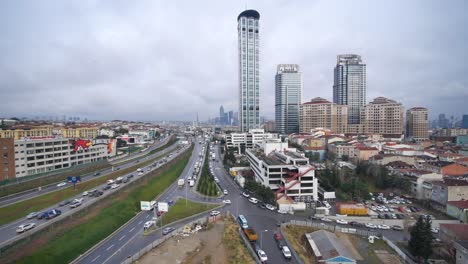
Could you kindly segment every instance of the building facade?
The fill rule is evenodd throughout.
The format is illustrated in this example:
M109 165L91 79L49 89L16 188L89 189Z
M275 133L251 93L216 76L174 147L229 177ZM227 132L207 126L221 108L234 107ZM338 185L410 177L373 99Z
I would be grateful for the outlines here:
M260 14L254 10L245 10L237 17L238 25L238 43L239 65L239 113L240 131L245 132L260 127L260 111L259 76L259 24Z
M341 105L348 105L348 124L360 124L360 109L366 105L366 91L367 87L366 80L366 65L362 61L361 56L352 54L337 55L337 64L334 69L333 101L335 103Z
M413 107L415 108L408 109L406 113L406 129L405 134L407 139L412 139L418 141L428 140L428 136L429 125L428 112L427 108L419 107Z
M348 105L339 105L328 101L322 98L318 97L308 102L300 105L299 118L299 132L304 133L310 133L312 129L321 128L330 129L332 133L346 133L348 125Z
M245 133L232 133L226 135L226 146L229 148L236 147L240 149L242 147L248 148L252 148L256 143L259 143L266 139L278 139L278 134L270 133L265 133L264 129L252 129Z
M303 84L302 75L299 68L299 65L295 64L281 64L277 66L277 73L275 77L275 115L276 129L278 133L285 134L297 133L299 130L299 108L302 102Z
M53 134L53 126L39 126L35 127L18 127L13 129L3 130L0 129L0 138L12 138L16 140L18 140L25 137L37 137L52 136Z
M15 170L14 139L12 138L0 138L0 181L5 180L12 179L16 178Z
M364 132L372 134L391 135L397 137L402 136L404 129L404 108L402 104L390 99L383 97L377 97L365 107L361 109L361 121L364 126Z

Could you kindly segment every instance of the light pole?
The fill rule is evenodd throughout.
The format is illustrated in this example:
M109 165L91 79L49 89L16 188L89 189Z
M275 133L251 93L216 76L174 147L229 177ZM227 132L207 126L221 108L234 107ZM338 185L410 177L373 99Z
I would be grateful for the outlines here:
M260 234L261 234L260 248L263 250L262 242L263 238L262 240L263 237L263 233L265 232L268 232L268 230L262 230Z

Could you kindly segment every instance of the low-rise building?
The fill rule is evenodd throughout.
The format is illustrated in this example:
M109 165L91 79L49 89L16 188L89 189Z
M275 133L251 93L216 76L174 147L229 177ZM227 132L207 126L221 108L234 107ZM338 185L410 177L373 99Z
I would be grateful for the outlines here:
M29 137L39 137L52 136L53 134L53 126L48 125L40 126L31 126L17 125L19 126L14 126L13 128L6 130L1 130L0 128L0 138L12 138L16 140Z
M303 156L303 154L299 153L293 148L288 148L286 143L271 141L264 141L261 143L257 143L255 148L247 149L246 154L251 167L255 175L255 180L270 188L275 192L277 200L286 199L292 202L310 202L318 200L318 180L315 176L315 168L309 164L309 159Z
M337 143L329 144L328 147L328 151L336 155L337 158L343 158L343 156L345 156L351 159L356 157L356 146L352 144L340 142L341 143Z
M325 230L321 230L305 234L308 243L317 263L332 264L353 264L357 263L352 254L348 251L347 247L343 244L341 242L335 234Z
M463 176L468 174L468 166L463 165L459 164L448 164L450 165L443 166L441 169L441 173L445 176Z
M468 200L468 181L466 180L451 179L447 177L440 181L432 181L432 195L431 200L441 205L445 210L447 202L454 201L459 201Z
M237 147L238 148L245 147L246 149L251 148L257 143L259 143L267 139L278 139L278 134L269 133L265 133L264 129L252 129L245 133L232 133L226 135L226 146L229 148Z
M374 147L369 147L361 145L357 145L359 146L356 146L355 155L356 153L356 158L361 161L367 161L372 157L378 155L379 153L378 149Z

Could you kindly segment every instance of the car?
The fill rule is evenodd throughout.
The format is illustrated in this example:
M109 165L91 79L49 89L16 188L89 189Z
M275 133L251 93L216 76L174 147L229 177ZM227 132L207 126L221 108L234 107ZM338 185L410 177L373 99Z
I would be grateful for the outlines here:
M84 191L86 192L83 192L82 196L86 196L90 193L88 191Z
M168 206L172 206L174 203L174 201L173 200L169 200L168 202Z
M59 203L59 207L64 206L71 203L73 201L69 200L65 200Z
M328 218L324 217L320 219L321 221L328 222L332 222L332 220Z
M251 196L247 193L245 192L242 193L243 196L248 198L249 197Z
M220 214L220 212L218 211L211 211L210 214L210 216L216 216Z
M398 225L394 225L393 224L392 229L398 231L402 231L403 229L404 228Z
M134 175L132 174L128 175L127 178L129 178L129 179L134 177Z
M81 201L75 200L70 204L70 208L75 208L81 205L83 203Z
M29 213L26 217L27 219L31 219L37 217L37 215L40 213L38 212L33 212Z
M57 187L62 187L66 185L68 183L64 182L60 182L62 183L57 184Z
M109 189L112 187L108 185L107 185L105 186L104 186L102 190L104 191Z
M271 211L273 211L277 208L276 207L270 204L266 204L265 207Z
M112 186L111 184L111 189L115 189L119 187L119 184L113 184Z
M226 195L229 193L227 192L229 191L225 190L222 192Z
M116 170L120 170L119 166L118 168L117 166Z
M17 233L22 233L31 229L35 227L35 223L25 223L27 224L23 224L17 227L16 230Z
M436 234L439 233L439 228L437 228L433 227L432 229L431 227L431 232Z
M130 178L127 177L123 178L122 182L125 183L126 183L130 180L128 179Z
M231 204L231 201L229 200L223 200L223 203L227 204Z
M107 180L107 185L111 185L115 183L115 181L111 179L109 180Z
M346 225L348 224L348 221L342 219L338 219L337 218L336 223Z
M291 252L289 248L290 247L284 246L283 245L282 250L283 256L287 259L291 259L292 255L291 256Z
M155 225L156 222L152 220L145 222L144 227L144 229L147 229L154 225Z
M377 226L371 223L367 223L366 222L365 227L373 229L376 229L377 227Z
M263 250L259 249L257 252L257 253L259 257L262 262L266 262L268 259L267 255L266 254Z
M94 176L98 176L102 173L99 172L97 172L92 175Z
M249 202L254 203L252 204L257 204L258 203L258 199L257 199L253 197L251 197L250 199L249 197Z
M167 227L169 228L164 228L162 233L164 234L162 235L166 235L174 231L176 229L172 227Z
M378 224L378 229L388 230L391 228L387 225L383 224L379 225Z

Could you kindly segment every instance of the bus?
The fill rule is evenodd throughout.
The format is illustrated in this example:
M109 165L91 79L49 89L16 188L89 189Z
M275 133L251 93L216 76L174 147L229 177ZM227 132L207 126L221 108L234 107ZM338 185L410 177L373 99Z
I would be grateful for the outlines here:
M239 215L238 220L242 228L246 229L247 228L248 228L247 220L246 219L243 215Z

